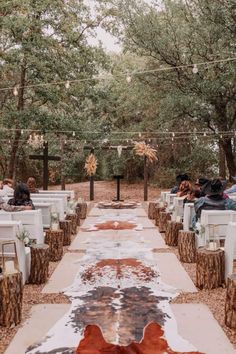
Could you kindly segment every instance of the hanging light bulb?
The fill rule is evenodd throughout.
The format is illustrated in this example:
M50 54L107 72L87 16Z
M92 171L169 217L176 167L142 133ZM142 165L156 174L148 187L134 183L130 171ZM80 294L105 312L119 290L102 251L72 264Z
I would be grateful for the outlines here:
M142 135L139 131L139 138L143 137L142 136Z
M172 136L175 137L175 133L173 131Z
M172 136L172 141L174 141L174 138Z
M74 130L72 134L73 136L74 138L75 136L75 132Z
M120 158L122 153L123 147L124 146L119 145L117 148L117 150L119 158Z
M204 137L206 137L207 136L205 131L204 133Z
M132 79L133 78L129 75L127 75L126 79L127 83L131 83Z
M68 89L70 88L70 81L68 79L65 84L65 88Z
M197 64L194 64L193 69L192 70L193 74L197 74L198 73L198 69Z
M23 135L24 131L25 130L21 129L21 135Z
M13 94L14 96L18 96L18 94L19 86L17 85L15 85L13 89Z

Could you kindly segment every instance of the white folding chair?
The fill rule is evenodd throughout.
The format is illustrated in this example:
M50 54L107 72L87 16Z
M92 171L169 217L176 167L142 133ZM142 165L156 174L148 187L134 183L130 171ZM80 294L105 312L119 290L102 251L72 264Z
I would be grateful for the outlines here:
M195 214L194 203L185 203L184 208L183 226L184 231L189 231L192 226L192 221Z
M225 241L224 249L225 253L225 279L227 279L227 277L233 273L233 263L235 259L236 261L236 222L230 222L227 228L227 233Z
M44 243L43 223L41 210L28 210L26 211L16 212L12 212L12 220L15 221L21 221L25 230L29 231L30 238L35 239L37 244L40 244Z
M51 220L51 212L53 204L51 203L47 203L35 202L34 205L36 210L41 210L42 216L43 228L50 228Z
M12 240L16 242L16 246L19 265L19 269L22 273L23 277L23 283L24 283L28 280L30 273L30 260L31 262L30 253L30 249L29 247L25 247L24 243L17 238L17 237L23 229L22 223L21 222L13 221L0 221L0 239L5 241L8 240ZM12 247L10 244L7 248L7 254L10 258L14 255Z

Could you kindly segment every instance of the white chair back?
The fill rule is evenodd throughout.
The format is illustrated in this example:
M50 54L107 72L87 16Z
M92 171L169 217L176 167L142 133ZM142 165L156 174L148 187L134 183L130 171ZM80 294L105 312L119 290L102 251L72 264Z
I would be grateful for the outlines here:
M176 194L174 194L168 193L166 196L166 201L168 205L168 207L169 207L174 204L174 199L176 198Z
M43 203L48 204L52 204L52 209L55 209L52 211L57 211L59 214L60 221L65 219L65 215L66 209L64 206L63 200L59 198L45 197L41 196L41 198L36 198L32 197L31 200L32 198L33 203L38 203L42 204Z
M66 210L68 203L67 196L65 195L52 194L48 194L34 193L36 194L31 194L31 199L33 200L40 199L44 199L48 200L49 199L53 199L62 200L65 211Z
M194 203L185 203L184 207L184 211L183 226L184 231L189 231L192 226L192 221L195 214Z
M181 222L182 221L184 214L184 198L182 197L175 197L173 201L174 208L173 213L173 220L177 220L177 218L179 218Z
M43 223L41 210L30 210L28 211L16 212L12 212L12 220L21 222L23 226L23 228L29 232L30 238L35 239L37 244L40 244L44 243Z
M51 203L47 203L35 202L34 205L36 210L41 210L42 216L43 228L50 228L51 220L51 212L53 204Z
M225 253L225 279L227 279L227 277L233 273L233 263L235 259L236 261L236 222L229 222L227 229L227 233L226 236L224 249Z
M166 202L167 195L171 193L168 191L162 191L161 194L161 201Z
M39 194L45 194L43 195L52 194L61 195L65 195L69 197L71 198L69 199L73 199L75 198L75 194L74 190L64 190L66 191L58 190L39 190Z
M236 221L236 213L235 211L225 210L202 210L200 223L204 226L205 230L205 242L210 239L210 230L212 226L213 225L217 225L217 230L218 236L220 240L225 240L227 232L227 228L230 221Z

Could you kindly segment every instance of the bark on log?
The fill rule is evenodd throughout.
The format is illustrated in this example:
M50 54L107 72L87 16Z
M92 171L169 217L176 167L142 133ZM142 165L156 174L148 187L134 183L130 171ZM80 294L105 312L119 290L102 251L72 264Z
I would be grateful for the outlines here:
M210 290L219 287L224 283L225 259L224 252L223 250L211 251L204 249L206 248L201 248L197 250L196 265L196 284L198 288L203 289L208 289Z
M5 274L0 276L0 326L10 327L13 325L18 325L21 321L22 310L23 288L22 272L18 272L13 274Z
M72 226L72 221L70 220L59 221L60 229L63 230L63 246L69 246L71 243Z
M77 219L76 220L76 225L79 226L80 226L80 210L77 206L75 210L76 216Z
M156 206L159 204L156 202L149 202L148 211L148 218L151 219L155 219L156 211Z
M236 328L236 274L232 274L234 275L229 276L227 280L227 289L225 307L225 324L230 328L235 330Z
M154 217L155 221L155 225L158 226L159 226L160 220L160 213L165 211L165 207L160 207L158 204L155 209L155 215Z
M85 202L79 202L78 204L77 202L77 207L79 210L79 215L80 219L86 219L87 215L87 203Z
M181 222L171 221L167 221L167 223L165 235L165 243L169 246L177 246L178 244L178 237L179 231L183 229L183 225Z
M180 232L179 230L178 243L178 250L181 262L190 263L195 263L196 261L196 248L195 237L195 233L191 231L185 231L181 230Z
M77 215L75 214L70 214L66 215L66 220L71 220L72 224L72 234L75 235L77 234Z
M56 230L58 231L50 230L46 230L45 241L45 243L49 245L50 261L60 261L63 255L63 243L64 235L63 230Z
M30 275L29 282L32 284L42 284L46 282L48 278L49 262L50 258L50 254L49 245L45 244L36 244L31 246L31 262Z
M166 232L167 225L167 221L171 219L171 214L167 212L160 212L159 227L159 232Z

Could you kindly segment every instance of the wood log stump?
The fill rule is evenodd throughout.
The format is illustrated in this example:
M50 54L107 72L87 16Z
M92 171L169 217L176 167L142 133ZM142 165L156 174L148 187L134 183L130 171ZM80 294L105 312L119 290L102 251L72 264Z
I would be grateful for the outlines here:
M201 289L208 289L210 290L222 286L224 282L225 262L224 251L220 249L216 251L210 251L203 248L197 249L196 266L196 286Z
M63 244L64 234L63 230L56 230L58 231L50 230L46 230L45 241L45 243L49 245L50 261L58 261L62 259L63 253Z
M77 234L77 215L75 214L67 214L66 216L66 220L71 220L72 224L72 234L75 235Z
M81 221L80 216L80 210L77 206L75 210L75 211L77 219L77 226L80 226L80 219Z
M148 209L148 218L151 219L155 219L156 211L156 206L159 204L156 202L149 202Z
M23 288L22 272L18 272L13 274L5 274L0 276L0 325L6 327L10 327L19 324L21 321L22 310Z
M167 221L166 231L165 236L165 241L166 245L171 246L177 246L178 244L178 237L179 231L183 229L183 225L181 222L171 221Z
M34 284L42 284L46 282L48 278L49 262L50 258L49 245L45 244L35 244L30 247L31 253L31 263L30 274L29 283Z
M232 274L234 275L229 276L227 280L227 289L225 307L225 325L232 329L236 329L236 274Z
M88 207L87 208L87 203L85 202L79 202L76 207L79 209L79 218L82 219L86 219L87 215Z
M69 246L71 243L72 226L72 221L70 220L59 221L60 229L63 230L64 235L63 240L63 246Z
M159 232L166 232L167 225L167 221L171 219L171 214L167 212L160 212L159 227Z
M159 226L160 220L160 214L161 212L165 212L165 207L160 207L158 204L155 209L155 214L154 218L155 220L155 225L158 226Z
M178 250L180 258L180 261L186 263L195 263L196 261L196 248L195 233L191 231L185 231L181 230L180 232L179 230L178 243Z

